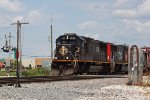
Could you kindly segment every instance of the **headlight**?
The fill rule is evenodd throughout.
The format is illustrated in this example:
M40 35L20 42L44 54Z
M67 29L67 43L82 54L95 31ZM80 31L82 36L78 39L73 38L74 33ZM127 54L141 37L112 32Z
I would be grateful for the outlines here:
M69 57L66 57L67 60Z
M54 58L57 59L57 57Z

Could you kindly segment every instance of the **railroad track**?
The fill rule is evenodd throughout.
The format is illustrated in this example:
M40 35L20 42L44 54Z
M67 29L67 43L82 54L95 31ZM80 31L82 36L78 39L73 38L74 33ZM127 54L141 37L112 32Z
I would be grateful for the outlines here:
M75 76L41 76L27 77L20 77L20 83L26 83L41 82L45 82L60 81L75 80L84 80L91 79L110 78L127 78L127 75L77 75ZM2 77L4 78L0 78L0 84L15 84L16 82L16 77Z

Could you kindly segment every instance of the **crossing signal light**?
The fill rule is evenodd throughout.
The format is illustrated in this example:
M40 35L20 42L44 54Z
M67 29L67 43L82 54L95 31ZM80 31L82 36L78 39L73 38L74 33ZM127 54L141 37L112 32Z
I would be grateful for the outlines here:
M2 47L4 48L0 48L5 52L9 52L9 47L5 46Z

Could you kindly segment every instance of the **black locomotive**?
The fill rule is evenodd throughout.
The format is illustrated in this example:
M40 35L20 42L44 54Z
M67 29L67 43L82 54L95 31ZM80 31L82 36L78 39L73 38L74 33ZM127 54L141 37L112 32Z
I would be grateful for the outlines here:
M52 75L64 75L75 74L79 74L88 73L86 74L95 73L100 74L124 72L127 72L128 68L127 66L128 62L128 46L124 45L116 45L112 43L105 42L97 40L95 40L92 38L81 36L79 36L74 33L66 33L66 34L59 36L56 40L56 47L54 59L53 58L51 69L52 67L51 74Z

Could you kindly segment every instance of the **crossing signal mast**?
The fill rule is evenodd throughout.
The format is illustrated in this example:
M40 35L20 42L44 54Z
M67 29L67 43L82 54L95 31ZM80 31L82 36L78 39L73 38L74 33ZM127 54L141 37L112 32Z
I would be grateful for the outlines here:
M5 52L9 52L8 42L6 34L5 35L5 40L6 38L5 47L4 45L1 49Z
M6 41L5 46L8 47L8 42L6 34L5 33L5 37Z
M8 42L9 40L9 47L8 45L9 49L9 58L11 55L11 51L13 50L13 46L11 44L11 39L13 36L12 37L11 32L9 32L8 40L9 38Z
M6 45L1 48L4 52L9 52L9 56L10 58L10 53L13 49L12 50L13 47L11 45L11 39L12 37L10 32L8 38L10 40L7 40L7 35L5 33L5 41L6 39L5 44Z

